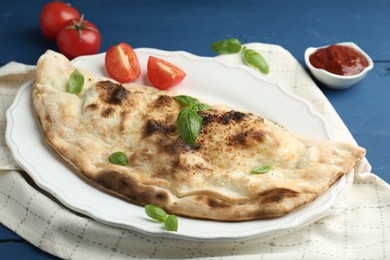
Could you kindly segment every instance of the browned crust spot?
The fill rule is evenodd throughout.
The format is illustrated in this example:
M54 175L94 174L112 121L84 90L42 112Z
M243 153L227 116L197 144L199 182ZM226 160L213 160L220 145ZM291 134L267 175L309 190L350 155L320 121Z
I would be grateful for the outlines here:
M129 94L129 90L128 90L120 84L118 84L107 80L105 81L101 81L97 83L96 87L100 95L100 99L109 104L119 105L121 104L123 100L127 99L127 97Z

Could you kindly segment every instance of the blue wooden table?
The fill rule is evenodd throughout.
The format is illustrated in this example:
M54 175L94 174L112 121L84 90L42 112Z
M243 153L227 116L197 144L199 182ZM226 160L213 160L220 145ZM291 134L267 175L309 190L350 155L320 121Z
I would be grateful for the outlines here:
M328 89L317 83L337 111L359 144L367 149L367 157L373 167L371 171L390 183L390 19L390 0L308 1L209 0L191 1L176 0L172 1L149 0L141 1L118 0L114 1L89 0L81 2L73 1L73 5L100 29L102 36L101 52L106 51L109 47L122 41L130 43L134 47L148 47L169 50L183 50L202 56L215 56L209 45L218 40L234 37L244 42L262 42L280 45L291 52L294 57L303 64L303 54L306 47L319 46L346 41L351 41L356 43L371 56L375 63L375 67L365 79L350 89L336 91ZM39 30L39 15L41 9L47 1L39 0L31 1L15 0L0 2L0 66L12 61L35 64L38 57L47 49L56 49L55 44L46 40ZM49 259L53 257L36 248L0 224L0 259Z

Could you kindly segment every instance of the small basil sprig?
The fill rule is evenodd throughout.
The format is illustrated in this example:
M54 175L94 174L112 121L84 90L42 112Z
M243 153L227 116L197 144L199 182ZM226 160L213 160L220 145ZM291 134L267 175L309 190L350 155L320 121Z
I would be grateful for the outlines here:
M242 48L242 46L239 40L235 38L231 38L229 39L218 41L212 44L211 47L214 51L220 54L232 54L240 52Z
M258 52L254 50L243 47L238 39L234 38L218 41L212 44L211 47L214 51L220 54L233 54L241 52L242 58L246 65L257 69L261 72L265 74L269 74L269 66L267 62L262 55Z
M178 228L178 220L176 216L174 215L168 215L168 216L164 222L164 226L165 230L170 231L177 232Z
M83 87L84 83L84 76L76 69L75 69L70 76L69 80L68 81L68 91L73 94L79 94L81 91Z
M187 144L194 145L199 134L202 126L203 121L202 117L200 117L196 111L190 107L184 107L179 113L178 117L177 118L177 125L179 132L180 136Z
M160 223L162 223L166 220L167 216L167 213L162 209L154 205L150 204L148 205L146 205L144 209L145 209L145 212L147 215L148 216L154 220Z
M180 136L186 143L190 145L194 145L199 134L200 133L203 121L202 117L197 113L200 112L205 111L211 108L208 104L201 103L195 98L184 95L180 95L172 97L179 102L185 108L182 108L178 115L176 122Z
M119 151L111 154L108 158L111 163L119 165L127 165L128 163L128 158L125 153Z
M269 66L264 57L259 53L251 49L248 49L244 47L242 52L242 56L244 61L247 65L257 69L265 74L268 74L269 72Z
M251 173L254 174L264 174L268 172L273 169L273 167L268 165L264 165L262 166L258 166L251 169Z
M152 204L150 204L145 206L145 211L146 215L150 217L152 219L160 223L164 223L164 229L167 231L172 231L177 232L178 228L178 220L176 216L174 215L169 215L162 209Z
M173 98L178 101L184 106L188 106L199 103L198 99L194 98L190 96L184 95L180 95L178 96L174 96Z

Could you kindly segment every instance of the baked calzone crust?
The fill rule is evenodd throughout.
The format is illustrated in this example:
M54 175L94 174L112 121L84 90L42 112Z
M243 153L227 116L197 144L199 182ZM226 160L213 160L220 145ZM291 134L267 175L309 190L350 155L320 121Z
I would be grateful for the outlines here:
M351 144L310 138L289 131L279 124L251 113L239 111L223 106L216 106L199 113L203 120L201 131L194 145L189 145L179 136L176 121L182 106L169 92L159 91L151 87L132 84L119 84L110 79L79 70L85 78L84 86L79 94L68 93L68 80L75 68L63 55L48 50L38 61L32 99L45 137L50 145L69 163L73 166L77 174L94 186L138 205L155 204L170 213L186 217L227 221L242 221L271 218L282 216L314 200L344 174L349 172L365 155L365 149ZM128 158L128 165L117 165L108 160L111 153L122 151ZM252 171L254 167L268 168L267 172L259 174Z

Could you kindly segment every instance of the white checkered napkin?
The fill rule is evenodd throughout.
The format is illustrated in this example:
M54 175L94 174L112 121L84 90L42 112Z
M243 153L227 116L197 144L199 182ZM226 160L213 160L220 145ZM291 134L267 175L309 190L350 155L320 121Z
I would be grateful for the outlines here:
M0 68L0 130L1 134L0 149L0 200L0 222L39 248L59 257L67 259L185 259L189 258L206 259L390 259L390 186L370 172L371 168L366 160L356 167L353 178L349 182L349 188L344 190L327 216L307 225L271 237L240 241L220 242L216 243L196 242L149 236L140 233L103 224L68 209L51 196L37 187L25 173L19 170L4 142L5 120L5 112L11 103L18 88L33 75L33 67L12 63ZM246 46L260 51L269 63L271 70L268 77L277 80L300 96L310 101L326 117L339 140L354 142L353 138L333 108L300 65L289 52L278 46L258 43L253 43ZM235 62L241 61L235 56L225 57Z
M0 68L0 127L1 131L0 140L0 166L4 169L21 169L15 162L11 155L10 151L6 144L4 135L6 126L6 117L5 113L8 107L11 105L18 90L21 85L32 78L35 73L35 66L21 64L15 62L11 62L6 65Z

